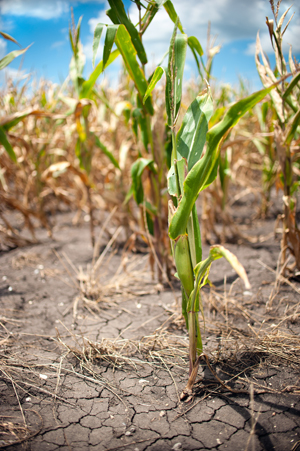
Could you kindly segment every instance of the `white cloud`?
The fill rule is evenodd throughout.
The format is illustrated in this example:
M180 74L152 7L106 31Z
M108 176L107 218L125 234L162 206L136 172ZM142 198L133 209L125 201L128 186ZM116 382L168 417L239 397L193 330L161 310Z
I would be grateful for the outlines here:
M64 40L62 41L58 41L54 42L51 46L51 48L57 48L62 46L66 44L66 41Z
M41 19L47 20L59 17L64 13L69 11L69 2L65 0L38 0L40 1L32 0L13 0L13 2L10 0L1 0L1 4L0 9L2 15L7 15L20 16L33 17Z

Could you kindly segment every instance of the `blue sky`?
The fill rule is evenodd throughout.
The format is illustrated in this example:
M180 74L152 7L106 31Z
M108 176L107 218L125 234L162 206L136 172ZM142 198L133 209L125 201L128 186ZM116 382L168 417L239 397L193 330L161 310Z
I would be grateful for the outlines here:
M86 58L85 77L92 71L92 52L93 30L98 22L110 23L104 11L109 7L106 0L0 0L0 30L10 34L24 47L33 44L25 55L16 59L8 68L7 73L15 77L19 68L22 76L29 74L38 79L42 77L61 84L68 75L71 52L68 34L68 30L71 18L70 10L72 6L76 23L82 15L81 40ZM236 84L239 76L249 80L251 90L261 88L254 61L255 40L258 29L264 50L272 54L270 41L264 17L273 18L268 0L177 0L172 1L181 19L184 28L187 34L196 36L206 49L207 25L211 21L211 35L216 38L215 45L221 45L221 49L214 59L213 74L220 82ZM147 31L143 41L152 67L167 50L173 25L163 9L157 15ZM300 1L296 0L291 10L295 15L285 35L285 50L292 43L295 55L300 55ZM0 58L17 47L13 43L0 39ZM136 6L129 0L124 0L125 6L133 22L138 19ZM191 56L187 54L186 78L197 73ZM116 81L120 65L116 63L109 69L108 74L112 81ZM282 2L280 11L281 15L290 4ZM0 83L4 83L3 72L0 78ZM100 59L102 46L100 45L98 59Z

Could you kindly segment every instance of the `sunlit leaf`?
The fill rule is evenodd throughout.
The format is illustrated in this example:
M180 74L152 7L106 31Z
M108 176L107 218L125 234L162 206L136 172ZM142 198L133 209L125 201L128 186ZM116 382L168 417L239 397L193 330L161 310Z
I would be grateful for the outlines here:
M95 60L101 37L103 29L105 25L101 23L98 23L96 27L94 32L93 45L93 55L92 60L93 68L95 64Z
M98 78L103 71L103 61L100 61L97 65L94 70L89 77L83 84L81 88L80 94L80 98L88 98L90 95ZM106 67L112 63L117 57L120 53L117 49L110 54Z
M113 12L113 16L110 16L110 18L114 18L118 21L113 23L118 24L123 24L126 28L131 38L132 43L136 50L138 56L142 64L147 64L147 56L144 47L140 38L137 30L126 14L122 0L108 0L108 1Z
M15 58L25 53L31 46L30 44L27 48L20 50L16 50L11 52L3 57L0 61L0 70L4 69L7 65L11 63Z
M222 140L226 134L240 119L244 114L252 108L268 94L275 86L256 92L234 104L227 112L221 122L210 129L207 135L207 147L205 155L192 167L187 176L184 183L184 192L176 212L173 217L169 229L169 237L174 240L179 236L185 233L190 214L200 191L208 185L208 180L210 184L217 175L216 166L219 155L219 147Z
M115 41L116 34L118 29L118 25L109 25L107 28L104 46L103 55L103 71L105 68L106 64L109 59L113 45Z

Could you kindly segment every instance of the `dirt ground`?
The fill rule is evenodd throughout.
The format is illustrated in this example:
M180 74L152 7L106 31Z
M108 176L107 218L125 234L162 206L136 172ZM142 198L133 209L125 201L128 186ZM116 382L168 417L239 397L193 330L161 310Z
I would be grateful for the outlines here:
M224 385L219 383L204 361L199 371L194 398L182 403L178 398L188 379L187 336L180 314L178 284L174 291L151 280L147 255L140 254L124 255L120 247L114 254L110 248L97 268L93 267L88 223L72 225L70 214L64 214L56 223L53 240L42 230L37 230L38 244L1 252L0 257L0 331L0 447L9 450L71 450L75 451L96 450L158 451L162 450L295 451L300 448L300 337L300 284L297 278L275 282L280 242L272 237L254 243L244 242L225 246L235 253L246 269L252 290L246 290L227 262L220 260L213 266L210 278L213 286L203 289L203 302L206 324L203 334L204 348L214 372ZM248 225L247 233L260 237L271 232L275 222L273 218ZM107 243L109 237L104 233L101 244ZM205 245L204 256L209 251Z

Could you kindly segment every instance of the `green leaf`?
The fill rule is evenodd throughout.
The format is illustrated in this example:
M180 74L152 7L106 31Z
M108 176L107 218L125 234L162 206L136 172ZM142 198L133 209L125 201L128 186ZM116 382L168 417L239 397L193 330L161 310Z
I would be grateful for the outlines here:
M287 136L285 142L288 145L290 145L292 140L294 137L300 122L300 108L297 113L294 117L291 124L289 126L286 133L287 133Z
M163 5L170 18L173 22L175 25L176 21L177 19L178 21L178 27L181 32L184 33L184 31L181 23L179 17L176 12L173 3L169 0L161 2Z
M176 212L171 221L169 229L169 237L174 240L179 236L185 233L190 214L200 191L206 187L208 181L211 183L217 174L216 166L219 155L219 147L222 140L226 134L240 119L244 114L252 108L268 94L275 86L270 87L254 93L234 104L227 112L221 122L213 127L207 134L207 147L205 155L192 167L187 176L184 183L184 192ZM213 172L213 177L210 176Z
M199 56L203 56L204 53L200 43L198 39L194 36L190 36L189 38L188 36L188 44L190 47L190 48L195 50L199 55Z
M291 94L294 87L299 83L300 79L300 72L296 75L295 75L289 84L282 97L285 99Z
M12 161L17 162L17 159L14 151L11 145L7 139L7 137L4 129L1 125L0 128L0 144L2 144L7 152Z
M103 71L109 58L113 45L114 44L116 35L119 25L109 25L106 32L103 54Z
M163 74L164 72L165 74L165 70L163 67L159 66L155 69L155 70L151 78L151 80L149 84L143 99L143 103L145 103L145 102L152 92L158 82L161 78Z
M116 35L115 42L123 58L126 68L136 87L139 93L141 99L143 99L148 87L148 84L143 72L138 63L136 57L136 51L132 43L131 38L125 26L120 24ZM152 115L154 114L152 103L150 97L145 102L145 106L148 112Z
M154 172L153 161L152 159L138 158L133 164L131 168L132 187L133 193L132 193L136 202L138 205L142 203L144 199L144 192L142 184L142 176L144 171L147 167Z
M203 66L205 69L205 66L202 58L203 54L203 50L199 41L196 37L192 36L188 37L188 44L192 52L195 59L199 74L201 77L202 79L203 77L199 61L197 54L198 54L201 60Z
M0 70L4 69L7 65L11 63L15 58L25 53L31 46L30 44L27 48L20 50L16 50L11 52L3 57L0 61Z
M89 98L89 97L98 78L103 71L103 61L100 61L95 68L88 79L83 84L81 88L80 95L80 99L85 98ZM110 54L106 67L112 63L117 57L120 53L117 49Z
M126 28L131 38L132 43L136 50L138 56L142 64L146 64L148 62L146 53L138 32L137 30L126 14L122 0L108 0L110 6L113 13L113 17L117 18L119 24L123 24Z
M109 159L117 169L120 169L119 164L113 155L107 148L99 139L94 133L90 132L94 137L96 146L102 150L102 151Z
M182 89L183 73L184 69L187 43L187 34L176 35L177 31L178 21L176 21L169 47L169 56L166 86L166 107L168 119L168 125L171 126L175 125L181 103Z
M174 96L175 108L174 117L176 118L180 109L182 93L183 76L185 63L187 44L187 34L181 34L176 36L175 41L175 49L174 47L175 55L175 73L174 92Z
M76 29L76 46L78 47L79 40L80 34L81 23L82 21L83 16L81 16L78 21L78 23Z
M152 21L154 17L158 11L159 10L159 6L157 2L155 2L152 6L150 2L148 5L147 10L143 17L141 21L141 28L143 31L143 35L144 33Z
M208 124L213 112L213 104L210 92L209 91L203 95L196 97L189 107L185 115L176 139L177 159L184 158L188 161L188 170L191 170L194 165L200 160L206 140L206 135L208 131Z
M102 32L105 25L101 23L98 23L96 27L94 32L93 47L93 52L92 63L94 68L96 55L99 45Z
M88 174L90 174L91 168L92 155L92 151L86 146L86 142L81 141L79 137L76 142L75 149L75 153L78 159L80 164L80 168L86 172Z

